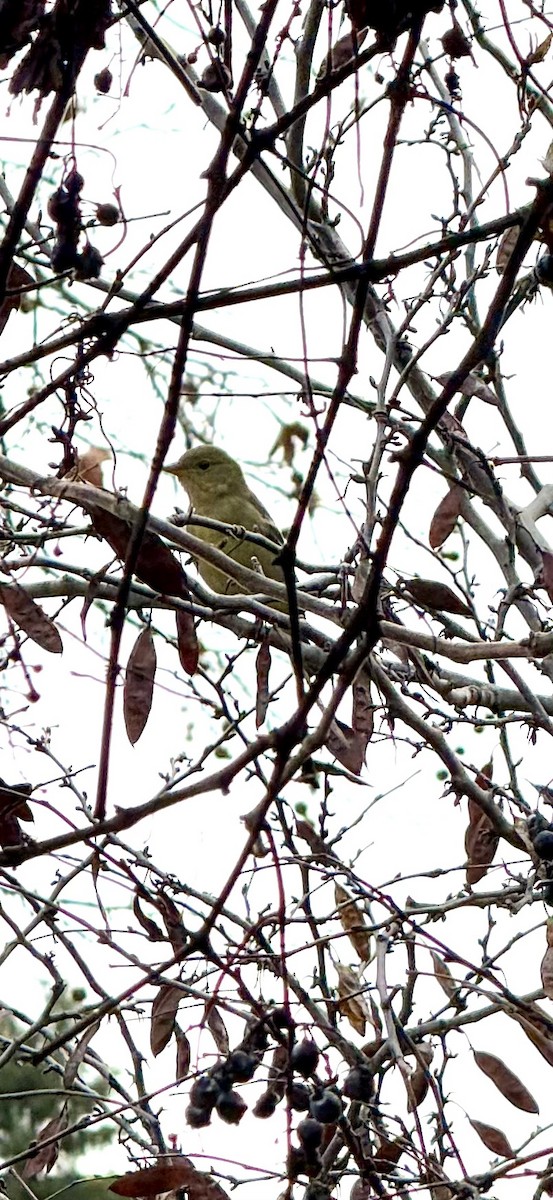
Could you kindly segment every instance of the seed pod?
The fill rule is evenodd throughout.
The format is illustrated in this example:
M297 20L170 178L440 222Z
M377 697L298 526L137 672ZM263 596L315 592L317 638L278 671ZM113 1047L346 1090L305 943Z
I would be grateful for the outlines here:
M101 94L105 94L109 93L113 79L111 71L107 67L98 72L94 77L94 84L97 91Z
M97 205L96 210L96 218L100 225L109 227L114 226L119 220L121 215L120 211L116 205L109 203L102 203Z
M311 1101L310 1108L311 1116L323 1124L332 1124L338 1121L342 1114L342 1104L340 1098L337 1093L325 1088L320 1095Z
M217 1101L216 1108L218 1115L225 1123L232 1124L238 1124L247 1110L247 1106L238 1092L234 1091L221 1093Z
M293 1047L290 1058L290 1062L292 1069L298 1072L302 1077L306 1079L314 1073L318 1064L319 1052L315 1043L310 1039L304 1039Z

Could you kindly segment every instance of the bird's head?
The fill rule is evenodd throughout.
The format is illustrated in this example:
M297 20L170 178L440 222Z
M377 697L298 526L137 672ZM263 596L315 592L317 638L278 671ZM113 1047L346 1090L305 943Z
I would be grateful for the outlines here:
M238 463L223 450L212 445L193 447L184 453L178 461L163 468L165 472L176 476L181 484L187 492L193 507L205 511L214 498L221 498L246 486L242 471Z

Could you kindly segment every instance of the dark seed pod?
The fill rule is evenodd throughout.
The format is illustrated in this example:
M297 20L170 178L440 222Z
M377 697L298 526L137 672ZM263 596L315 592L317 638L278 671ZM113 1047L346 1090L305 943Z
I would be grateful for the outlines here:
M47 212L50 218L57 224L63 223L67 218L68 211L73 212L73 203L64 187L59 187L50 196L47 203Z
M94 76L94 84L98 93L103 94L109 93L113 79L111 71L106 67Z
M550 824L542 814L536 811L530 815L527 821L527 827L528 833L532 841L534 841L538 833L552 828Z
M194 1081L190 1091L190 1102L193 1107L210 1109L213 1108L219 1097L221 1090L216 1080L209 1075L204 1075Z
M306 1079L314 1073L318 1064L319 1052L315 1043L309 1039L304 1039L293 1047L290 1058L290 1062L292 1069L298 1072L302 1077Z
M343 1087L343 1095L352 1100L363 1102L369 1102L373 1096L374 1088L373 1074L367 1066L361 1064L352 1068L345 1079Z
M328 1089L324 1089L319 1096L311 1101L310 1108L311 1116L323 1124L331 1124L337 1122L340 1118L342 1114L342 1104L338 1094Z
M258 1066L258 1061L256 1058L242 1050L238 1049L230 1054L227 1064L228 1070L235 1082L243 1083L252 1079Z
M238 1092L234 1091L221 1093L217 1101L216 1108L218 1115L223 1121L229 1124L238 1124L247 1110L247 1106Z
M446 73L444 81L452 100L456 100L460 98L460 80L458 75L452 68Z
M233 1085L234 1079L231 1071L229 1067L228 1061L222 1061L214 1066L210 1072L210 1076L217 1086L219 1091L224 1092L229 1092Z
M318 1121L311 1117L307 1117L298 1124L297 1131L298 1138L305 1151L308 1156L313 1152L317 1150L321 1143L323 1135L323 1125Z
M211 1118L211 1110L204 1108L200 1108L190 1104L185 1111L185 1118L188 1125L193 1128L201 1128L210 1124Z
M290 1086L287 1094L290 1105L292 1109L299 1112L308 1111L310 1104L311 1096L309 1090L304 1084L297 1081L293 1081Z

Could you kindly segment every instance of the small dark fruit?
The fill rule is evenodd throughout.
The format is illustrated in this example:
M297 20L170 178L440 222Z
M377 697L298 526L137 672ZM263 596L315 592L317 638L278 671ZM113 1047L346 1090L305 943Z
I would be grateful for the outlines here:
M309 1039L306 1039L296 1044L292 1050L290 1061L292 1069L298 1072L302 1077L306 1079L313 1074L317 1067L319 1056L319 1052L315 1043Z
M247 1106L238 1092L234 1091L221 1093L217 1101L216 1108L219 1117L225 1122L229 1124L238 1124L247 1110Z
M51 256L51 263L52 269L56 272L63 272L67 270L74 269L77 265L79 260L79 256L75 248L70 242L64 241L59 241L54 244Z
M258 1099L253 1109L253 1115L258 1118L265 1119L272 1117L279 1101L279 1097L273 1092L267 1089Z
M191 1104L185 1109L185 1118L188 1125L193 1128L201 1128L210 1124L211 1118L211 1111L205 1108L197 1107Z
M109 203L99 203L96 208L96 218L99 224L109 227L114 226L119 220L121 215L120 211L116 205Z
M323 1125L318 1121L311 1117L306 1117L298 1125L296 1132L299 1140L308 1156L319 1147L323 1136Z
M553 287L553 255L549 254L544 254L538 261L536 269L536 272L539 282L544 285L549 287Z
M342 1104L338 1094L326 1088L319 1096L311 1101L310 1110L312 1117L323 1124L331 1124L337 1122L340 1118L342 1114Z
M283 1006L278 1006L270 1011L271 1023L278 1029L294 1029L295 1023L288 1009Z
M553 861L553 831L549 830L545 830L540 832L535 836L533 844L536 852L540 858L546 861Z
M190 1091L190 1104L195 1107L199 1108L210 1109L216 1104L220 1094L220 1088L216 1080L208 1075L204 1075L195 1080Z
M64 180L64 185L67 192L73 196L77 196L82 190L84 186L84 178L76 169L72 169Z
M210 28L207 34L207 41L214 46L218 47L224 44L226 39L224 31L218 26L215 26Z
M87 242L82 252L77 257L76 276L79 280L94 279L99 278L104 261L102 256L98 250L91 243Z
M107 67L98 72L94 77L94 84L98 93L103 94L109 93L113 79L111 71Z
M303 1148L292 1146L289 1151L287 1158L287 1174L291 1180L295 1180L300 1175L304 1175L308 1173L307 1161Z
M227 1063L228 1069L234 1081L241 1083L246 1082L252 1079L258 1066L258 1061L251 1055L242 1050L236 1049L230 1056Z
M203 89L213 93L225 91L229 89L232 82L232 78L230 72L225 64L217 60L208 64L198 82L198 86Z
M354 1101L369 1102L372 1097L374 1089L373 1074L367 1066L361 1064L352 1068L345 1079L343 1087L343 1095Z
M309 1089L304 1084L297 1081L293 1081L288 1090L288 1099L292 1109L299 1112L308 1111L310 1104L311 1097Z

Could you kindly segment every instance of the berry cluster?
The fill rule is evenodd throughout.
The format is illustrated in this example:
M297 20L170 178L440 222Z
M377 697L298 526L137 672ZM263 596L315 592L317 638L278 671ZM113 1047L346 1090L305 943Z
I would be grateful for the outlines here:
M267 1017L250 1025L241 1044L227 1056L195 1080L191 1088L186 1115L187 1124L196 1129L208 1125L214 1112L227 1124L239 1124L248 1107L234 1085L251 1081L262 1062L269 1045L269 1033L275 1034L278 1040L268 1071L267 1087L257 1100L252 1110L254 1116L263 1119L271 1117L284 1097L291 1110L305 1114L297 1125L296 1133L299 1145L291 1147L288 1163L288 1173L291 1179L301 1174L311 1179L319 1173L322 1165L321 1152L332 1135L332 1128L342 1119L344 1099L365 1103L371 1102L374 1090L373 1074L368 1063L360 1063L351 1068L340 1091L334 1082L323 1083L316 1074L320 1056L316 1043L308 1037L296 1041L294 1025L285 1009L273 1009Z
M48 201L48 213L56 226L56 239L52 252L51 261L54 271L59 272L74 270L77 280L94 279L100 276L103 260L99 252L87 239L81 251L77 248L83 228L80 205L80 194L84 185L83 177L74 169L67 174L62 185L53 192Z

